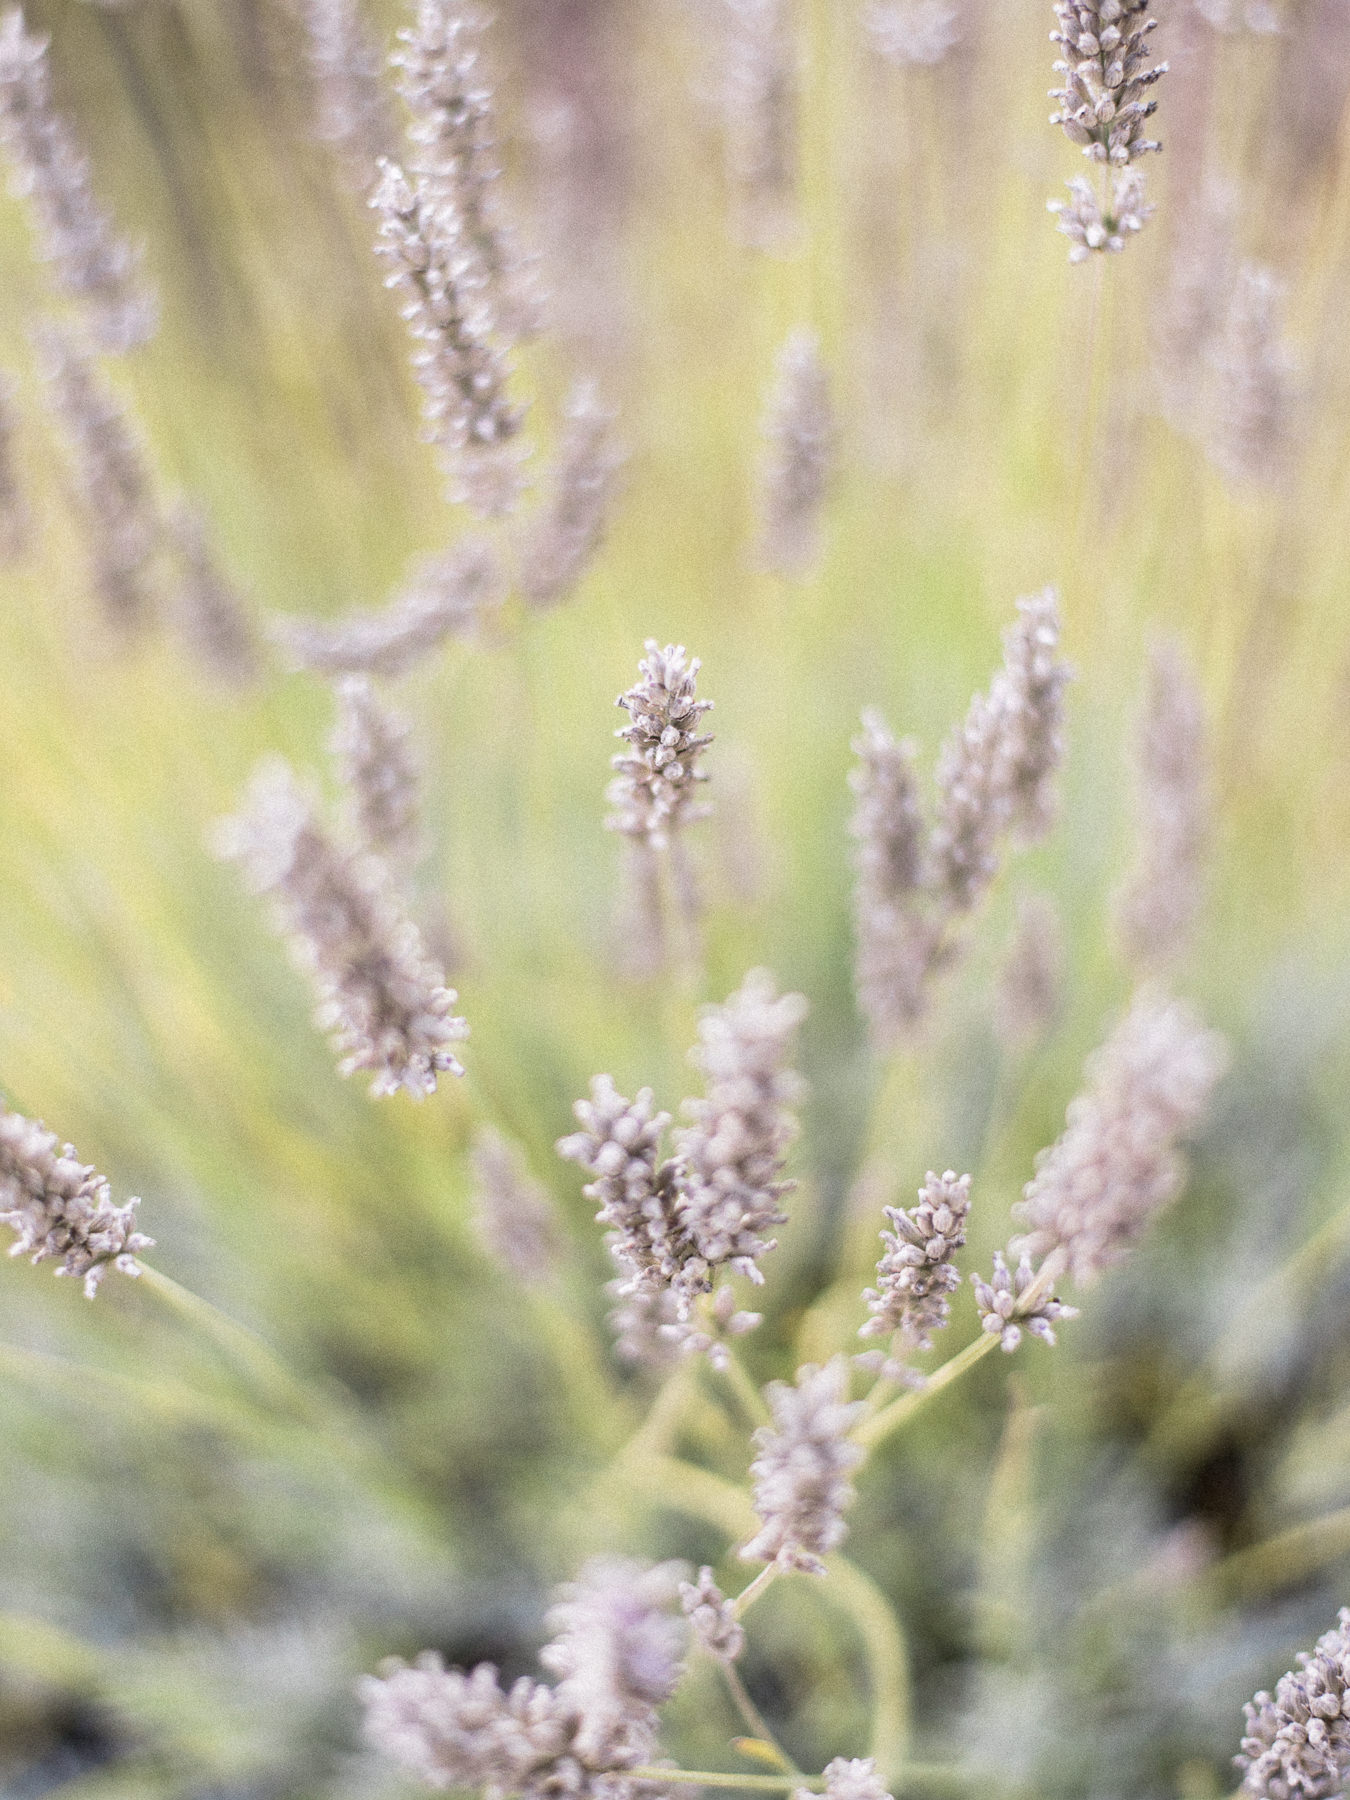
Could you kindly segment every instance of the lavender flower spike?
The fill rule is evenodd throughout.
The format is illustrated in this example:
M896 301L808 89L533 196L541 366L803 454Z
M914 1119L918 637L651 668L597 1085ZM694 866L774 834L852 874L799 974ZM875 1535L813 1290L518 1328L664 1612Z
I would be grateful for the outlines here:
M1078 1316L1076 1309L1047 1294L1028 1298L1028 1292L1036 1278L1029 1258L1023 1255L1014 1274L1010 1272L1002 1253L995 1251L992 1278L987 1282L975 1273L971 1276L983 1331L1000 1337L1002 1350L1009 1354L1019 1346L1024 1330L1038 1336L1052 1346L1056 1340L1053 1327L1059 1320Z
M1069 180L1070 201L1051 199L1046 202L1047 210L1056 217L1056 228L1072 241L1068 260L1072 265L1086 260L1092 252L1120 253L1129 237L1139 232L1156 209L1146 199L1142 172L1131 169L1111 174L1109 199L1104 203L1087 179L1077 176Z
M1161 638L1151 646L1143 711L1137 730L1135 865L1117 904L1117 926L1130 963L1139 972L1161 970L1184 955L1192 939L1203 896L1206 855L1211 831L1211 805L1204 706L1193 672L1178 642Z
M1229 299L1223 332L1214 346L1215 404L1209 433L1213 458L1230 479L1275 486L1285 472L1292 445L1296 396L1294 359L1281 336L1282 286L1271 269L1248 263L1240 268Z
M741 1558L814 1574L824 1574L823 1556L841 1544L847 1533L843 1517L855 1494L848 1476L864 1452L846 1436L863 1412L863 1403L848 1402L849 1364L842 1354L823 1367L807 1365L798 1370L795 1383L774 1382L766 1389L774 1425L760 1428L753 1438L759 1453L751 1468L754 1503L762 1528L740 1551Z
M727 19L724 71L729 174L736 202L735 226L741 241L760 250L780 250L790 243L796 229L799 61L792 0L723 0Z
M523 257L498 202L497 189L501 174L496 147L491 86L483 71L486 16L461 0L419 0L414 24L398 33L400 47L391 60L400 73L398 88L409 112L410 171L424 183L428 193L454 220L460 253L475 264L474 283L490 315L490 327L505 343L536 337L544 320L534 265Z
M108 1181L91 1166L80 1165L70 1144L58 1149L59 1139L43 1125L8 1109L0 1101L0 1220L19 1234L10 1255L29 1255L34 1264L55 1257L62 1258L58 1274L82 1278L86 1297L92 1299L109 1267L134 1277L140 1273L135 1253L152 1247L154 1240L134 1230L135 1197L119 1208L112 1203Z
M831 473L834 425L828 377L814 332L798 330L790 334L777 359L775 380L764 423L767 452L761 477L759 561L766 570L793 580L802 580L813 571L821 555L821 517Z
M614 436L614 413L602 403L594 383L586 379L575 386L567 402L564 428L557 453L550 495L541 513L530 522L519 547L519 586L528 605L537 612L550 609L566 599L578 584L602 542L625 457Z
M407 584L383 610L360 612L332 622L299 617L281 618L273 622L272 635L297 667L327 674L365 673L393 678L407 672L450 636L469 637L479 630L483 618L502 601L504 582L496 550L484 537L463 537L445 552L417 560Z
M446 1670L437 1654L427 1651L409 1666L393 1658L382 1664L378 1676L364 1676L357 1689L364 1711L364 1735L369 1745L429 1787L479 1789L491 1800L518 1793L539 1800L566 1750L570 1733L568 1720L549 1686L523 1676L505 1693L491 1664L480 1664L470 1672Z
M350 675L337 684L338 718L331 742L340 777L353 839L364 850L384 858L395 869L408 870L417 862L420 851L419 772L410 746L411 725L378 698L368 677Z
M49 323L35 334L40 371L48 386L53 411L64 442L74 497L83 516L94 588L110 624L125 635L143 624L154 603L153 566L162 528L145 451L116 393L106 385L93 356L75 336Z
M683 646L668 645L662 650L655 639L647 639L645 657L639 664L641 680L615 702L629 714L630 723L614 734L629 743L631 750L612 758L616 775L606 792L611 808L605 826L657 849L667 849L675 832L707 814L709 808L696 800L697 785L709 779L697 763L712 738L699 730L700 719L714 703L695 698L699 659L688 659Z
M90 332L102 350L121 353L152 337L158 319L155 298L139 281L139 254L115 232L111 218L94 196L89 162L80 149L69 123L53 105L48 62L49 39L27 32L22 9L13 5L0 14L0 140L10 160L13 191L29 203L41 256L50 263L60 292L84 303Z
M341 157L353 188L362 193L368 192L377 175L380 158L393 152L396 141L395 125L383 82L383 52L362 15L360 0L303 0L302 14L314 91L316 136L333 146Z
M684 1111L691 1123L674 1134L681 1165L678 1221L708 1271L727 1265L757 1283L763 1281L758 1262L775 1244L763 1234L785 1220L780 1201L794 1184L781 1179L785 1154L799 1127L791 1109L803 1094L803 1083L788 1064L793 1039L808 1009L803 995L778 995L770 972L757 968L723 1005L706 1008L699 1023L699 1043L689 1058L705 1072L706 1098L685 1103Z
M877 1772L874 1759L848 1759L834 1758L823 1771L825 1783L825 1800L893 1800ZM807 1800L813 1790L799 1789L793 1793L791 1800Z
M1144 123L1156 109L1156 100L1146 97L1148 89L1168 70L1166 62L1148 67L1149 47L1146 40L1158 22L1147 16L1148 0L1056 0L1055 13L1059 28L1050 37L1064 52L1053 66L1064 84L1050 92L1059 105L1049 122L1062 126L1067 137L1093 160L1120 168L1161 145L1144 135Z
M647 1567L628 1558L598 1557L584 1566L576 1582L566 1586L548 1621L557 1636L540 1654L541 1665L560 1678L555 1697L578 1721L571 1748L582 1761L612 1767L635 1764L653 1754L657 1744L657 1708L670 1697L679 1678L687 1631L675 1608L684 1565L674 1561Z
M948 1323L949 1296L961 1284L953 1256L966 1243L965 1224L969 1209L971 1177L950 1171L940 1176L929 1171L916 1208L905 1210L889 1206L884 1209L892 1229L881 1234L885 1250L877 1266L877 1289L863 1293L872 1316L859 1330L862 1337L890 1336L901 1332L908 1347L920 1351L931 1349L931 1334Z
M252 625L241 596L216 557L202 510L187 500L178 501L167 522L180 567L177 597L178 624L205 669L221 683L238 688L256 679L259 671L259 656Z
M911 740L896 741L879 713L869 710L862 713L862 733L851 745L859 761L848 777L856 799L849 831L856 841L854 909L856 945L856 985L860 1005L878 1043L893 1043L922 1013L925 1002L924 986L934 952L933 932L918 903L927 875L927 829L914 770L915 746Z
M1035 1174L1014 1211L1028 1229L1013 1247L1038 1260L1058 1251L1077 1282L1087 1282L1126 1253L1180 1189L1183 1177L1176 1141L1198 1129L1228 1058L1222 1038L1204 1027L1191 1007L1149 987L1138 991L1128 1012L1086 1064L1086 1086L1068 1108L1066 1128L1054 1145L1038 1154Z
M651 1089L642 1089L633 1102L619 1094L611 1077L602 1074L591 1081L591 1100L577 1102L574 1111L581 1130L557 1141L558 1154L579 1164L594 1178L582 1191L599 1205L597 1220L611 1229L610 1250L631 1290L656 1293L671 1287L683 1264L684 1250L674 1216L676 1165L660 1158L661 1140L670 1115L655 1111Z
M679 1590L682 1608L689 1621L697 1644L715 1659L728 1663L735 1661L745 1648L745 1633L735 1616L733 1606L714 1581L712 1568L705 1566L700 1569L696 1583L682 1582Z
M498 1263L524 1287L537 1289L547 1283L556 1267L561 1245L557 1220L545 1189L529 1174L518 1151L493 1128L485 1126L476 1131L469 1159L473 1176L473 1220L481 1242Z
M256 770L242 814L224 822L217 836L218 852L242 863L250 886L271 899L275 918L298 967L312 979L320 1003L314 1019L340 1052L339 1074L370 1071L372 1094L390 1095L402 1088L416 1097L433 1092L440 1073L464 1073L450 1046L468 1036L468 1026L452 1012L456 997L428 956L415 925L405 914L386 866L377 857L340 848L325 832L310 798L284 760L274 758Z
M379 182L369 203L380 217L377 251L393 265L385 284L404 296L402 314L418 346L412 363L423 392L423 414L429 440L438 447L451 482L451 496L489 518L511 510L518 500L521 484L517 439L524 417L507 396L508 366L492 334L494 315L482 292L482 276L476 261L465 252L463 222L423 176L411 180L396 163L384 158Z
M1258 1800L1327 1800L1342 1793L1350 1773L1350 1609L1340 1609L1337 1625L1319 1638L1312 1652L1298 1654L1297 1667L1280 1678L1274 1696L1263 1690L1244 1706L1246 1729L1236 1764L1244 1773L1241 1792Z

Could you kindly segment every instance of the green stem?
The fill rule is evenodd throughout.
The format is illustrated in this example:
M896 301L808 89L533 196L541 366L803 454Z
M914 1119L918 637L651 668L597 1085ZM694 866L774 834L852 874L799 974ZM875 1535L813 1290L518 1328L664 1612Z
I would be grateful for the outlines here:
M828 1574L835 1591L863 1641L872 1687L872 1728L869 1752L885 1780L897 1777L904 1766L911 1733L911 1691L908 1650L894 1610L880 1588L861 1568L837 1552L828 1559Z
M1327 1564L1350 1552L1350 1507L1343 1507L1318 1519L1302 1522L1261 1542L1227 1556L1204 1574L1201 1585L1223 1603L1268 1594L1272 1589L1298 1582Z
M804 1778L799 1775L775 1775L735 1774L723 1772L689 1771L643 1766L624 1772L626 1779L658 1782L664 1785L712 1787L717 1789L783 1792L804 1786L820 1792L823 1788L823 1777Z
M755 1425L767 1423L770 1418L770 1412L761 1392L755 1384L738 1356L731 1346L724 1343L725 1361L719 1370L735 1393L748 1419Z
M295 1376L260 1337L187 1288L152 1267L141 1262L139 1275L144 1286L183 1318L204 1333L250 1381L262 1396L284 1411L291 1412L312 1424L331 1423L331 1415L320 1399Z
M720 1665L729 1693L753 1737L774 1753L786 1773L798 1781L806 1779L783 1747L751 1697L734 1665L721 1659Z
M935 1394L953 1382L998 1346L1001 1339L994 1333L984 1333L928 1377L923 1388L906 1393L858 1425L852 1435L855 1441L869 1451L906 1422Z
M735 1598L732 1604L732 1612L734 1617L739 1620L768 1588L781 1572L780 1566L776 1563L770 1563L756 1574Z

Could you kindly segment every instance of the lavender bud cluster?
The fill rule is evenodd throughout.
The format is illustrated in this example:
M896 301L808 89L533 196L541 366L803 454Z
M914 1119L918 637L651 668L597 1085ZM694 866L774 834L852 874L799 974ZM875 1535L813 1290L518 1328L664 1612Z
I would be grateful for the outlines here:
M417 862L420 853L419 772L411 747L411 724L379 699L368 677L351 675L337 683L337 721L330 744L341 780L351 837L365 851L381 857L394 869L407 870Z
M648 1568L625 1559L602 1558L587 1565L550 1616L555 1640L541 1652L540 1663L559 1679L553 1687L526 1676L504 1692L494 1667L483 1663L471 1671L446 1670L437 1656L427 1653L410 1666L392 1660L360 1684L367 1742L431 1787L479 1788L488 1799L548 1800L562 1793L602 1800L636 1800L637 1786L623 1775L658 1752L657 1707L668 1698L680 1673L685 1629L673 1612L682 1565L670 1563Z
M696 1583L682 1582L679 1589L681 1604L697 1644L715 1659L728 1663L735 1661L745 1648L745 1631L736 1618L733 1606L714 1581L712 1568L705 1566L700 1569Z
M1077 1310L1045 1292L1028 1256L1020 1257L1015 1272L1010 1272L1002 1252L995 1251L992 1276L988 1281L975 1274L971 1275L982 1331L999 1337L1002 1351L1011 1354L1019 1345L1025 1330L1052 1346L1056 1341L1054 1325L1061 1320L1077 1317Z
M932 1334L948 1323L950 1295L961 1285L954 1254L965 1244L971 1177L948 1171L940 1176L929 1170L916 1207L906 1210L888 1206L884 1211L892 1229L881 1234L885 1250L877 1266L877 1287L863 1293L871 1315L860 1329L861 1337L890 1337L900 1333L907 1347L920 1352L931 1348Z
M1318 1639L1313 1651L1298 1654L1297 1667L1280 1678L1274 1695L1262 1691L1244 1706L1246 1727L1236 1764L1243 1772L1242 1792L1262 1800L1327 1800L1343 1792L1350 1770L1350 1608L1339 1611L1337 1625Z
M437 446L452 482L451 495L487 517L507 512L517 503L521 485L517 440L525 417L507 396L508 369L504 353L493 337L494 316L478 256L465 239L465 226L456 209L425 176L410 179L394 161L383 159L380 180L369 203L380 217L377 250L392 266L385 284L403 295L402 315L417 346L412 364L423 393L423 414L429 441Z
M456 243L475 266L473 283L490 313L490 327L506 344L536 336L543 322L534 264L524 259L497 199L501 170L496 147L492 87L484 72L485 15L460 0L419 0L414 25L399 32L399 47L391 61L399 72L398 89L409 113L410 169L436 204L454 221Z
M503 597L503 575L497 552L484 538L473 536L459 540L451 549L417 561L408 584L382 610L357 613L335 622L285 617L272 622L272 636L297 667L323 674L364 673L392 678L404 675L450 636L471 637Z
M567 401L564 426L547 503L522 535L518 551L519 586L527 604L537 611L549 610L570 596L601 544L617 492L624 456L614 437L614 413L602 403L594 383L588 380L578 383Z
M879 1044L893 1043L924 1014L931 977L954 956L953 928L977 903L997 873L1003 839L1037 842L1053 823L1056 775L1063 753L1063 691L1071 672L1058 656L1059 620L1054 591L1019 600L1017 622L1004 634L1004 662L986 694L975 695L965 720L942 748L937 769L937 808L931 831L926 829L909 743L894 740L876 713L864 715L864 733L853 745L861 763L850 778L857 799L850 832L857 841L855 903L858 999Z
M9 158L14 192L29 204L41 254L49 262L60 292L82 303L90 332L102 350L118 353L136 347L154 334L158 304L139 279L139 253L117 235L110 216L94 196L89 161L80 149L72 128L53 103L48 55L50 39L28 32L21 7L13 6L0 13L0 140Z
M530 1175L518 1150L491 1127L483 1126L476 1132L470 1155L473 1178L473 1220L481 1241L498 1263L526 1289L544 1286L556 1268L561 1250L560 1231L555 1212L543 1187Z
M829 382L816 333L799 329L790 334L778 356L774 383L763 424L767 450L760 482L760 564L767 570L793 580L805 579L820 561L822 532L821 518L830 478L835 429Z
M862 1414L864 1403L848 1401L849 1362L842 1354L823 1366L807 1365L798 1370L795 1383L774 1382L766 1389L774 1423L755 1432L754 1441L759 1453L751 1466L754 1505L762 1528L740 1551L741 1558L814 1574L824 1574L823 1557L842 1543L846 1535L844 1516L855 1494L849 1477L864 1453L847 1435Z
M1191 1007L1149 987L1138 991L1127 1013L1087 1063L1085 1088L1069 1105L1064 1133L1037 1157L1035 1173L1015 1211L1027 1231L1013 1246L1038 1261L1056 1252L1077 1283L1087 1282L1126 1253L1178 1191L1184 1175L1176 1144L1202 1123L1212 1090L1227 1064L1224 1040L1204 1027Z
M315 1023L330 1035L339 1055L339 1074L370 1071L372 1094L389 1096L401 1088L416 1097L434 1091L439 1074L464 1072L451 1046L468 1035L468 1026L452 1012L456 996L429 957L417 929L404 910L387 866L374 855L340 846L327 833L310 798L284 760L265 761L254 775L243 812L221 826L216 840L219 853L240 862L252 888L272 901L275 920L297 966L311 979L320 1000Z
M689 659L683 646L667 645L663 650L654 638L645 641L646 656L639 664L641 679L615 702L628 713L630 723L615 733L631 747L612 759L616 774L606 793L611 808L606 827L657 849L668 848L674 833L707 814L710 808L696 800L697 787L708 779L698 760L713 738L699 729L701 719L714 703L695 697L699 659Z
M18 1234L10 1255L28 1255L33 1263L60 1257L58 1274L81 1278L86 1297L92 1299L109 1267L134 1277L140 1272L135 1253L152 1247L154 1240L133 1229L137 1198L117 1207L112 1201L109 1182L91 1166L79 1164L73 1146L59 1147L59 1139L42 1124L0 1105L0 1220Z

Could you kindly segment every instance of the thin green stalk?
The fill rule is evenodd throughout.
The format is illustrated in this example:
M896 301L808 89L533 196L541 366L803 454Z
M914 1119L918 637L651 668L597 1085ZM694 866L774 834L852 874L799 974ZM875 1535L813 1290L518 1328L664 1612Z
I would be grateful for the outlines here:
M732 1615L739 1620L761 1596L773 1582L781 1571L778 1563L770 1563L758 1572L747 1584L735 1598L732 1603Z
M803 1775L777 1738L751 1697L734 1665L722 1659L719 1664L728 1690L732 1699L755 1740L773 1752L784 1770L796 1780L804 1780Z
M804 1786L820 1792L824 1785L822 1776L804 1778L799 1775L767 1775L690 1771L642 1766L624 1773L628 1779L658 1782L665 1785L710 1787L717 1789L783 1792Z
M767 1423L770 1418L770 1412L761 1392L755 1384L735 1351L729 1345L723 1344L725 1358L718 1371L724 1376L734 1392L750 1422L756 1425Z
M912 1712L908 1649L892 1606L876 1583L849 1559L836 1553L828 1559L827 1568L830 1582L862 1639L872 1686L872 1729L868 1753L874 1760L885 1781L898 1776L903 1769L911 1735Z
M983 1333L928 1377L923 1387L905 1394L859 1424L852 1433L853 1439L869 1451L906 1422L935 1394L956 1380L993 1350L999 1343L998 1335Z

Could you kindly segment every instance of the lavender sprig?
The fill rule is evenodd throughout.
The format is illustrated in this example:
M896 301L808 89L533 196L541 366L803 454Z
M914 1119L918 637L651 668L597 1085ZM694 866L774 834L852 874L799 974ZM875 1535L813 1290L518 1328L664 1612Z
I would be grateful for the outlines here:
M392 868L407 871L417 862L420 852L420 773L411 747L412 725L379 698L367 676L348 676L337 684L337 722L330 742L340 778L352 839L361 849L384 859Z
M778 356L763 429L767 448L760 479L759 560L764 569L796 581L808 577L819 562L822 544L822 512L829 485L835 429L828 379L816 333L799 329L790 334Z
M614 412L603 404L593 381L578 382L566 403L564 428L556 455L549 495L541 511L529 524L518 547L519 585L527 604L536 611L549 610L567 599L583 576L603 540L625 457L614 436Z
M1244 1706L1246 1727L1236 1764L1243 1772L1242 1793L1260 1800L1325 1800L1343 1792L1350 1769L1350 1609L1340 1609L1337 1625L1319 1638L1312 1651L1298 1654L1297 1667L1280 1678L1273 1696L1263 1690Z
M143 344L155 331L158 310L154 296L140 281L140 253L117 235L111 217L94 196L89 161L80 148L71 126L53 103L48 55L50 40L27 30L22 9L13 5L0 14L0 140L9 158L13 191L27 202L35 227L39 254L50 264L57 287L65 295L82 303L89 331L102 350L119 353Z
M29 1256L33 1263L60 1257L59 1274L82 1279L86 1297L92 1299L110 1267L134 1277L140 1273L135 1253L152 1247L154 1240L133 1229L135 1210L141 1202L134 1197L121 1206L113 1205L108 1181L91 1166L79 1164L73 1146L60 1147L55 1133L0 1103L0 1222L9 1225L18 1236L9 1254Z
M774 1382L766 1389L774 1424L756 1430L754 1441L759 1453L751 1466L755 1506L762 1528L740 1551L741 1558L813 1574L824 1574L823 1557L842 1543L846 1535L844 1516L855 1495L849 1476L864 1454L846 1435L864 1411L863 1403L848 1401L849 1363L842 1354L823 1366L807 1365L798 1370L795 1383Z
M242 813L223 824L217 835L218 853L240 862L253 889L271 900L276 923L297 966L312 980L320 1001L315 1022L330 1035L340 1057L339 1074L370 1071L372 1094L391 1095L401 1088L416 1097L435 1091L439 1074L464 1072L451 1046L468 1035L468 1026L452 1012L456 993L447 987L401 904L387 867L376 856L339 847L323 828L311 800L288 765L278 757L262 764L254 775Z
M1056 1342L1054 1327L1060 1320L1078 1317L1077 1309L1044 1292L1029 1258L1025 1254L1020 1258L1015 1272L1010 1273L1002 1251L994 1252L992 1277L987 1281L975 1273L971 1276L983 1332L999 1337L1001 1350L1012 1353L1019 1346L1024 1331L1029 1331L1051 1346Z
M966 1242L965 1225L969 1209L971 1177L950 1170L940 1176L929 1171L915 1207L907 1210L888 1206L884 1211L892 1229L881 1232L884 1252L877 1266L877 1287L863 1293L871 1315L860 1329L861 1337L891 1337L900 1334L906 1347L918 1352L931 1349L932 1334L948 1323L949 1297L961 1283L953 1257ZM888 1364L881 1370L893 1379L907 1373Z

